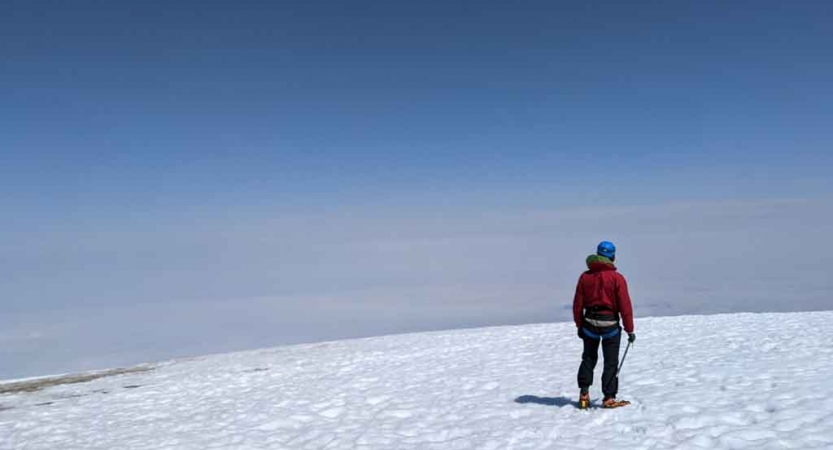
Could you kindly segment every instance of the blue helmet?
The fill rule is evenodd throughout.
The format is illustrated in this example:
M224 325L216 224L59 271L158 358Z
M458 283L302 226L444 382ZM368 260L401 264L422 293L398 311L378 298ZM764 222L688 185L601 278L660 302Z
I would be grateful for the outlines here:
M597 254L609 258L614 258L615 256L616 249L615 245L611 242L607 241L602 241L604 242L599 243L597 249Z

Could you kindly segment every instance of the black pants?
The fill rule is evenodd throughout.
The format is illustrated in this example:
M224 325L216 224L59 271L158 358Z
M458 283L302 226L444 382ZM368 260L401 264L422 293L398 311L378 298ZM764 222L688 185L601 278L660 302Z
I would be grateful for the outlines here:
M602 390L605 398L612 397L616 397L618 390L618 378L616 374L619 362L619 353L621 336L621 332L612 337L603 339L602 338L601 343L604 360L604 367L602 377ZM593 372L598 360L598 348L601 340L589 338L585 335L583 338L584 348L582 356L582 360L577 377L579 388L588 388L592 385L593 379Z

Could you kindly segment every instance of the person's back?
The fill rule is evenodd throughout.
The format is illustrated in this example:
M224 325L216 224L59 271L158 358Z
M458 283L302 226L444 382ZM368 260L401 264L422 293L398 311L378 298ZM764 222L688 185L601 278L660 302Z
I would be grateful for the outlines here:
M584 346L581 365L577 377L580 390L580 407L585 408L589 406L589 389L593 380L593 371L598 359L598 348L601 343L605 360L602 378L602 389L604 396L603 406L608 407L622 406L628 403L615 400L618 389L618 378L616 374L621 336L620 316L631 343L635 340L632 306L625 277L618 272L615 264L615 247L612 243L605 241L599 244L596 255L590 255L586 261L588 269L579 278L573 303L573 314L579 337L583 340Z
M601 255L589 255L586 261L588 269L580 276L573 306L574 319L577 326L582 327L583 310L606 312L615 315L620 315L627 333L632 333L634 329L632 306L625 277L618 272L614 264L614 260Z

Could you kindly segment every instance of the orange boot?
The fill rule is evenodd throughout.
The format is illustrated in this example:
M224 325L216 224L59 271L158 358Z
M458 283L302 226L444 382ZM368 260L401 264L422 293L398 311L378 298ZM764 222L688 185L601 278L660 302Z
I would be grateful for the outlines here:
M579 400L579 409L588 409L590 405L590 401L589 392L586 390L581 390Z
M630 402L625 400L617 400L613 397L605 398L601 406L608 409L622 407L630 404Z

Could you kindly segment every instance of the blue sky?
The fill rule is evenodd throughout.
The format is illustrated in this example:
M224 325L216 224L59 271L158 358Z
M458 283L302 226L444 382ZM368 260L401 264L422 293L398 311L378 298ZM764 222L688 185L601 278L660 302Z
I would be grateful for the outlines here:
M0 377L85 369L205 352L400 331L564 319L560 309L585 256L600 239L619 239L632 258L621 261L648 313L701 313L733 310L822 308L831 288L815 266L795 261L808 248L831 250L822 225L831 219L833 116L832 6L824 2L674 2L637 5L614 2L192 2L10 1L0 7L0 296L3 300ZM688 247L698 246L677 274L659 276L668 248ZM744 266L742 282L721 281L739 265ZM689 294L684 305L666 298ZM728 252L739 239L744 248Z

